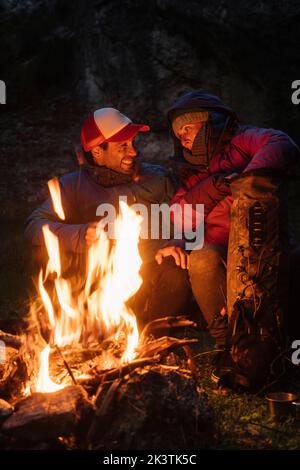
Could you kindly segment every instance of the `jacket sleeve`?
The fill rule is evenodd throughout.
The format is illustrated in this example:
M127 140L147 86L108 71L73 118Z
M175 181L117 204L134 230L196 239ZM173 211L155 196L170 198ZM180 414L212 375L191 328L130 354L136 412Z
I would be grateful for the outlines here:
M173 198L171 204L175 204L174 208L171 214L172 221L174 225L175 231L179 231L179 227L183 227L185 231L190 231L195 229L199 222L199 215L200 205L203 205L203 213L204 218L213 210L216 205L228 195L231 194L230 187L224 179L225 174L219 173L210 176L193 187L191 189L187 190L180 189Z
M44 225L48 225L51 232L55 234L58 238L60 246L65 252L72 252L81 253L85 251L85 234L88 224L76 224L72 223L72 207L76 205L76 188L71 181L64 182L63 178L59 180L62 200L65 216L65 220L61 220L55 211L50 197L38 208L30 215L26 222L25 229L25 236L30 243L34 246L44 246L44 240L42 228Z
M60 246L64 251L68 251L80 253L85 252L85 232L88 224L69 224L60 220L53 209L51 200L49 198L38 208L33 212L27 220L25 228L25 237L30 241L33 246L44 246L44 239L42 229L43 225L48 225L52 233L54 233L58 238Z
M286 134L284 132L272 129L254 128L250 128L238 136L236 143L240 151L248 155L250 160L243 172L251 171L259 169L286 169L300 158L300 153L299 149L293 140Z

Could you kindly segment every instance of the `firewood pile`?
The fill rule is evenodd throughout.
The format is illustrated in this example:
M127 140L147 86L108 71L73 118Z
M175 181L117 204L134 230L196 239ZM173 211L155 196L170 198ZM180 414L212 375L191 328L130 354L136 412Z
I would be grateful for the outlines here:
M171 318L167 317L153 322L146 327L141 335L136 358L131 362L118 367L112 366L104 368L101 359L103 348L101 343L98 348L88 351L56 351L51 359L51 373L57 382L58 377L69 376L69 385L59 391L51 393L33 393L25 397L22 393L28 377L28 371L22 357L21 338L1 332L0 337L6 344L6 361L0 365L0 447L7 449L161 449L197 448L207 446L213 435L213 414L206 394L198 384L197 367L192 358L192 346L199 340L164 336L160 336L160 332L177 327L195 326L192 322L184 317Z

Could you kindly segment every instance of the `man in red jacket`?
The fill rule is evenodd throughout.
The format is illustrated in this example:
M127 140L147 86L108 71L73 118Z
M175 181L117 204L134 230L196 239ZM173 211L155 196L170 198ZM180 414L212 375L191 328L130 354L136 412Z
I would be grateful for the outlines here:
M233 200L228 182L233 176L261 169L269 169L284 170L300 157L299 149L289 136L280 131L239 125L235 112L217 97L206 90L200 89L189 92L177 100L168 113L168 117L174 142L175 153L174 160L179 170L182 186L173 197L171 204L177 203L181 206L184 231L195 230L196 212L196 204L204 204L204 219L205 225L203 246L195 249L188 255L183 247L172 241L165 247L159 250L156 256L157 261L160 265L165 257L173 256L177 265L188 269L193 294L206 320L211 334L215 339L217 346L224 347L226 340L227 327L226 312L226 260L230 222L230 210ZM189 205L189 212L184 216L186 206ZM176 221L174 217L176 232Z

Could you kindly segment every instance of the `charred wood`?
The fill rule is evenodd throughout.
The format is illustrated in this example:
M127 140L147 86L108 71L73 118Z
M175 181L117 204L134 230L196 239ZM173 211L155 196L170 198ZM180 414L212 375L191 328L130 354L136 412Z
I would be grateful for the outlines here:
M138 350L139 356L142 357L165 353L165 352L179 348L185 345L199 342L198 339L181 339L165 336L142 345Z
M69 436L71 433L82 432L82 426L86 419L90 417L93 407L83 388L79 386L69 386L57 392L51 393L35 393L30 396L19 401L15 406L15 411L3 424L1 430L4 433L19 438L26 439L33 442L46 441L62 436Z
M139 359L135 360L128 364L121 366L121 367L108 370L102 370L97 366L92 372L97 374L97 376L86 379L77 379L78 383L79 383L83 386L96 386L105 381L110 381L118 379L123 377L127 374L133 371L134 369L148 365L153 365L159 362L161 356L155 356L155 357Z
M193 378L178 370L157 366L139 368L115 382L105 383L99 388L96 400L96 415L94 415L88 435L88 442L87 446L91 449L158 449L199 448L213 443L214 423L213 414L206 395L197 385Z
M154 333L158 330L182 327L196 327L197 325L195 322L182 315L183 316L169 316L153 320L146 325L143 330L140 337L140 344L142 344L150 334Z
M27 379L27 370L26 366L19 353L16 349L9 347L5 347L5 361L0 362L0 388L2 397L9 400L18 398L22 392L25 383Z

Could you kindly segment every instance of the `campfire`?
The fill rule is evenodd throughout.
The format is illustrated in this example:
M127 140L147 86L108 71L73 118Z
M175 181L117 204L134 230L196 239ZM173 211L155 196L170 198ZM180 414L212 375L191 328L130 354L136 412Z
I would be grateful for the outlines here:
M62 275L62 270L58 238L49 229L47 225L42 228L49 259L45 272L40 271L38 282L38 290L43 303L43 310L47 311L46 326L48 333L48 341L42 351L33 342L30 333L26 338L27 347L30 352L30 365L37 369L32 371L31 377L36 376L36 380L29 385L31 391L44 392L56 391L67 385L66 381L60 384L56 384L49 378L49 355L52 349L60 352L61 348L88 347L99 344L102 337L106 340L110 339L113 344L118 346L118 356L107 353L103 358L103 369L113 365L117 367L134 359L138 342L138 332L136 319L134 313L126 306L126 302L138 289L142 282L139 273L141 262L138 250L138 242L140 231L141 217L135 214L126 204L120 202L120 214L115 223L115 244L111 242L103 229L99 228L99 240L89 248L87 256L87 272L84 279L79 279L80 291L74 283L74 277L66 280ZM50 189L55 210L60 217L64 220L64 214L57 186L51 184ZM33 305L32 310L33 323L37 323L38 309ZM48 276L52 276L51 291L47 287Z
M158 436L179 422L188 441L204 433L207 438L212 416L205 393L196 384L196 369L189 344L198 340L157 335L158 330L196 325L184 316L158 319L152 322L139 334L135 314L128 305L128 301L138 290L142 282L139 272L142 262L138 248L142 218L121 200L119 214L114 223L114 237L112 241L100 221L98 228L98 241L89 247L86 258L86 269L68 276L64 276L64 268L58 240L46 224L42 229L48 256L48 265L39 272L37 283L38 296L31 306L28 329L20 338L1 332L0 337L12 353L11 358L4 366L0 380L0 392L9 402L0 401L0 442L2 432L7 446L28 446L28 442L47 442L64 445L68 448L109 448L160 447ZM49 188L54 208L60 219L65 220L59 189L58 180L49 181ZM178 447L173 429L169 447ZM104 430L103 424L108 422L110 426ZM70 435L75 439L70 446ZM158 427L152 428L155 421Z

